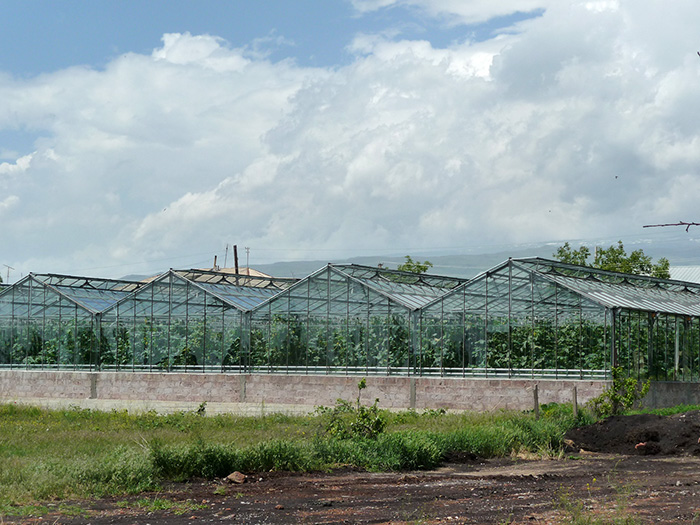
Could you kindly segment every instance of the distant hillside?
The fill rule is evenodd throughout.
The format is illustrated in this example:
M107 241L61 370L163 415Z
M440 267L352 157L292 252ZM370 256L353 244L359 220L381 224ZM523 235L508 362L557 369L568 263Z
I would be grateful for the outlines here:
M428 260L434 264L429 273L462 278L471 278L493 267L509 258L540 257L551 259L556 249L565 243L558 241L544 244L531 245L525 244L494 247L494 253L477 253L441 255L427 254L417 251L410 254L414 260ZM696 238L692 232L664 229L644 230L645 236L638 235L623 239L625 248L628 253L640 248L655 260L661 257L667 257L673 266L700 265L700 238ZM276 262L267 264L256 264L251 260L252 268L276 277L289 277L302 278L324 267L330 262L337 263L350 263L371 266L376 266L381 263L388 268L395 268L404 261L405 254L390 256L361 256L344 259ZM593 251L594 246L608 247L617 244L618 239L611 238L585 243ZM159 272L148 275L129 275L123 279L140 280ZM572 248L578 248L582 243L570 241Z
M472 255L455 255L429 256L411 255L416 260L428 260L434 264L429 273L462 278L471 278L495 266L511 257L528 257L535 256L551 258L553 250L547 246L541 246L537 248L519 251ZM265 273L280 277L284 276L302 278L325 266L330 262L338 264L349 263L370 266L378 266L381 262L385 267L394 269L405 261L404 256L364 256L332 261L297 261L255 265L256 269Z

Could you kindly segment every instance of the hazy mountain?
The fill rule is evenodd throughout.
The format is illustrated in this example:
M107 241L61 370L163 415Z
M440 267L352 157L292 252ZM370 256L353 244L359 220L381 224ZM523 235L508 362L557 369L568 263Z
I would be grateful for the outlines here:
M434 264L429 273L465 278L471 278L495 266L509 258L540 257L552 259L554 253L563 242L557 241L552 243L499 245L475 248L472 253L464 249L459 250L466 253L450 253L446 250L440 254L416 251L410 254L414 260L424 261L428 260ZM644 231L645 235L626 236L624 242L627 254L639 248L655 260L661 257L669 258L672 266L687 266L700 264L700 236L694 235L695 231L686 232L682 229L670 229L661 228ZM359 256L345 259L325 260L290 261L267 264L256 264L251 261L251 267L273 276L303 278L330 263L350 263L371 266L376 266L381 263L388 268L395 268L404 261L405 254L376 256ZM593 251L595 246L608 247L617 243L618 239L610 238L592 242L569 241L572 247L577 248L584 244ZM137 280L148 277L148 275L130 275L123 278Z

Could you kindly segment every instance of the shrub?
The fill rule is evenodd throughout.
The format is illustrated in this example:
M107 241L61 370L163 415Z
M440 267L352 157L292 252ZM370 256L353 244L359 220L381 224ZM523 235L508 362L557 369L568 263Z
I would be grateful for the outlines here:
M599 396L593 399L589 403L593 410L599 418L623 414L633 408L636 403L646 396L650 387L650 381L648 380L641 385L636 379L630 377L624 378L624 371L622 367L612 367L612 384Z

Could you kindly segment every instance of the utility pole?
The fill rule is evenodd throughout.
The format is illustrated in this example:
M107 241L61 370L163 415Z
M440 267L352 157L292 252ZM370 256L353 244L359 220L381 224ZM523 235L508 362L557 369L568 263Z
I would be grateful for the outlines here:
M250 249L249 247L245 247L246 253L246 264L247 274L250 275L249 257Z
M2 265L5 266L7 269L7 284L9 284L9 280L10 270L15 270L14 268L6 264Z

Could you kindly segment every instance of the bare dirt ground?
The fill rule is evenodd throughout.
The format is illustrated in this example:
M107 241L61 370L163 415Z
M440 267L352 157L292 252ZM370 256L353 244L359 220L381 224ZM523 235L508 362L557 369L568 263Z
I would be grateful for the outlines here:
M0 523L123 524L243 523L250 524L327 523L498 523L569 523L579 514L606 524L631 517L637 523L700 523L700 447L700 412L679 416L631 416L614 418L568 433L569 449L560 459L531 459L520 457L494 460L455 462L433 471L400 473L371 473L351 471L297 475L276 473L250 474L244 484L225 484L221 480L174 484L157 494L78 502L83 511L78 517L55 513L32 519L3 518ZM142 498L183 502L177 511L146 509L137 503Z

